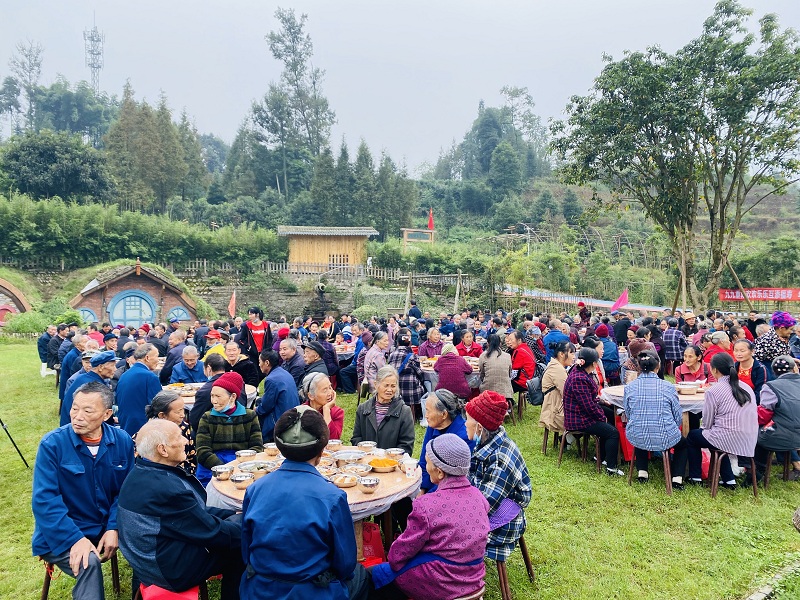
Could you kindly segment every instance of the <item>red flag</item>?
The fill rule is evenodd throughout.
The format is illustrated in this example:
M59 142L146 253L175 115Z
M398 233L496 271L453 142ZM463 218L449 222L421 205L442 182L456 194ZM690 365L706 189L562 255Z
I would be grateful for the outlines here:
M434 230L434 221L432 207L429 210L428 223L427 228L430 230Z
M611 312L615 311L627 305L628 301L628 289L626 288L620 296L611 307Z
M232 294L231 298L228 304L228 312L231 317L235 317L236 307L236 294L235 289Z

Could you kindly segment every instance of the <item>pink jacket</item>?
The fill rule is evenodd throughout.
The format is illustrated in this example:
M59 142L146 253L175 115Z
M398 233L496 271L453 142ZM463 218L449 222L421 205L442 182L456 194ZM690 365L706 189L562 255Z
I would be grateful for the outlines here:
M481 492L470 484L467 477L450 476L441 482L435 492L423 495L414 500L406 529L392 545L387 558L393 570L398 571L411 559L421 552L429 552L458 563L471 562L484 556L489 529L488 513L489 505ZM409 598L446 600L468 595L482 586L486 567L483 562L473 566L461 566L449 565L439 562L430 562L418 566L399 576L395 583Z

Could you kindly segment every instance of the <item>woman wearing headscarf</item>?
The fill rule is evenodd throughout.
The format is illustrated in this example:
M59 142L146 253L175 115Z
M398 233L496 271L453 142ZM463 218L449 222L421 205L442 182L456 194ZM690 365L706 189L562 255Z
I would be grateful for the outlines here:
M248 486L242 509L242 550L246 571L240 587L241 597L253 600L271 600L309 598L324 600L366 599L368 586L366 572L358 563L355 535L346 493L328 482L316 469L329 438L329 430L320 413L306 406L300 406L289 410L280 417L275 427L275 442L285 459L278 470Z
M471 461L471 449L458 435L445 433L427 441L424 451L429 458L425 468L429 480L437 486L435 493L425 494L414 500L407 527L391 546L387 562L373 567L371 573L376 592L370 596L375 599L388 600L412 598L451 599L465 596L482 588L485 574L484 556L489 530L489 504L480 491L471 485L468 477ZM452 506L459 506L457 511L452 511Z
M446 343L442 350L442 354L434 366L434 371L440 376L435 390L444 389L448 390L457 396L463 399L469 398L471 390L467 381L466 377L472 374L472 367L463 357L459 355L454 345L450 343Z
M757 337L755 342L754 357L767 367L769 378L773 380L774 376L771 372L771 364L773 360L779 356L791 356L791 349L789 341L794 328L797 322L789 313L780 311L775 311L770 320L771 329L763 335Z
M437 486L431 480L426 470L427 458L427 445L429 441L445 434L455 434L467 443L471 451L475 444L467 434L465 421L462 415L463 405L460 399L450 391L442 389L428 395L426 399L426 418L428 423L422 445L422 449L419 460L419 464L423 472L422 477L421 489L427 493L435 491Z
M258 452L263 451L261 430L257 416L253 410L247 409L238 400L238 396L245 384L238 373L230 372L222 375L213 382L210 398L213 408L201 417L195 439L198 465L197 478L204 484L210 480L212 467L224 464L235 459L235 453L239 450L252 449Z
M638 377L640 370L637 358L641 352L647 349L648 342L640 338L635 338L628 346L628 357L622 366L623 380L623 384L626 385L632 382Z
M490 531L486 548L486 557L491 560L506 561L511 554L519 538L523 535L526 525L524 511L532 499L532 489L527 467L518 447L507 435L502 425L508 406L506 399L494 391L484 391L466 405L467 418L466 425L468 436L476 442L470 468L470 482L481 491L489 504Z

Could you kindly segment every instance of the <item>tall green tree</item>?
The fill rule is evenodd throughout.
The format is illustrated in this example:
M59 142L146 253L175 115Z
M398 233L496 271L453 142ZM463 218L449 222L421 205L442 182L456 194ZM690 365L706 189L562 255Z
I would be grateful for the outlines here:
M336 177L334 160L330 148L325 148L315 161L314 175L310 192L315 205L314 214L318 220L317 224L307 220L305 224L316 224L328 226L338 226L344 224L339 221L340 217L336 212Z
M34 122L36 106L36 93L41 73L43 58L43 47L38 43L29 40L26 44L21 42L16 45L16 50L9 61L9 67L17 81L25 97L25 118L26 128L30 129L34 128Z
M106 96L97 97L92 88L84 81L79 82L73 87L65 78L59 77L56 82L47 87L38 86L34 94L36 109L34 124L35 130L48 129L80 134L97 148L102 137L107 131L116 111L112 101Z
M568 107L568 121L554 124L554 147L564 161L563 176L568 182L584 184L598 181L608 186L620 201L637 201L668 237L691 304L697 309L706 307L715 296L742 218L765 197L753 195L754 186L767 184L779 189L800 172L800 41L794 30L780 30L776 15L762 17L758 34L749 32L747 20L751 12L734 0L721 0L704 24L702 34L672 55L658 48L629 53L620 62L609 59L588 97L573 97ZM710 261L707 276L700 275L695 251L700 245L710 247ZM701 240L700 223L707 220L707 237Z
M178 125L178 134L183 153L183 158L187 169L185 177L180 182L181 200L188 198L195 200L204 195L209 184L209 173L203 161L201 143L196 128L184 110L181 115L181 119Z
M562 202L562 213L565 220L569 225L576 225L583 214L583 207L576 193L571 189L567 189Z
M339 154L337 158L335 170L336 213L339 217L341 225L346 226L351 225L354 217L353 203L353 199L355 183L355 178L352 165L349 159L349 151L345 140L343 139L340 146Z
M519 157L513 147L508 142L504 141L497 145L492 153L490 164L488 180L497 198L502 198L510 193L520 191L522 180L522 168Z
M15 121L15 116L21 111L21 106L19 101L20 89L19 85L14 77L6 76L0 88L0 116L8 113L10 135L13 135L15 129L14 125Z
M172 114L167 104L166 96L162 93L159 102L155 117L157 147L155 153L152 157L151 169L148 170L147 179L155 194L157 205L157 209L161 212L165 212L167 199L178 191L179 186L186 177L189 171L189 167L186 163L184 149L181 145L178 129L172 119Z
M358 148L354 165L354 180L352 202L354 212L352 226L376 226L375 215L380 208L376 206L376 187L374 161L370 149L362 138Z

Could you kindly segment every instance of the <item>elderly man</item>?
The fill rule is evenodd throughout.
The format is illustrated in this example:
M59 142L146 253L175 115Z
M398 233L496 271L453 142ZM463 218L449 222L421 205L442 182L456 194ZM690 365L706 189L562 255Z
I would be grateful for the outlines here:
M263 391L256 410L261 426L263 442L273 442L274 426L282 414L291 408L298 406L300 402L297 386L291 374L282 367L278 366L280 361L279 355L271 350L263 350L259 357L259 367L265 378L260 384Z
M322 345L316 341L308 341L300 346L304 349L303 357L305 362L304 375L308 375L312 373L319 373L328 376L328 371L325 363L323 359L325 351Z
M116 368L116 357L114 353L109 351L102 352L88 351L86 353L91 353L89 357L89 367L88 371L79 375L66 390L64 400L61 407L61 425L65 425L70 422L70 413L75 391L87 383L95 382L108 386L108 381L113 375Z
M148 343L138 347L134 352L133 357L136 362L120 377L116 392L118 411L117 415L120 426L130 435L135 434L147 420L145 413L145 408L162 388L158 376L153 373L158 361L158 351L153 345Z
M115 554L118 545L117 526L117 506L119 491L134 462L134 444L125 432L103 423L112 415L113 394L104 383L93 382L84 385L75 391L70 413L70 423L46 434L40 443L36 458L33 481L32 506L35 523L32 545L33 554L57 566L68 575L77 579L71 595L75 600L95 600L105 598L101 563Z
M89 339L86 335L76 334L73 337L73 348L66 354L61 362L61 370L59 382L59 399L63 401L65 394L67 381L76 371L80 369L81 355L86 348L86 344Z
M37 349L39 356L41 365L40 372L40 377L45 377L49 374L54 374L54 372L48 372L48 347L49 343L57 334L57 329L55 325L49 325L44 333L37 339Z
M182 353L182 360L174 365L169 381L169 383L203 383L209 380L205 373L205 367L203 362L199 360L199 353L196 347L192 346L184 346Z
M558 319L554 319L549 322L548 327L550 331L544 336L543 341L546 355L545 358L545 365L549 364L550 359L553 357L553 346L554 346L563 341L569 342L570 338L561 331L562 322Z
M209 577L222 573L222 600L239 599L239 584L244 567L241 556L241 518L231 510L206 507L206 491L197 479L179 467L185 457L185 440L178 425L166 419L153 419L144 425L137 434L136 448L140 457L119 493L118 519L120 547L136 575L145 586L155 585L174 592L182 592L198 585Z
M279 354L283 362L282 363L283 368L291 374L296 384L296 387L299 387L304 376L306 363L303 356L297 350L298 347L296 339L288 338L281 341L279 349Z
M66 337L69 330L66 324L61 323L56 328L56 334L49 340L47 348L47 369L54 369L55 365L59 363L58 352L61 345Z
M118 343L119 339L116 335L112 333L107 333L103 339L103 343L104 351L112 351L116 354L118 347Z
M164 364L159 374L159 378L163 386L169 383L174 366L182 360L182 355L183 349L187 347L185 342L187 333L183 330L178 330L170 334L168 340L169 350Z
M122 375L129 370L132 365L136 362L133 356L135 351L138 346L137 342L133 341L129 341L124 346L122 350L122 357L117 361L115 371L111 379L110 383L112 391L116 391L117 386Z

